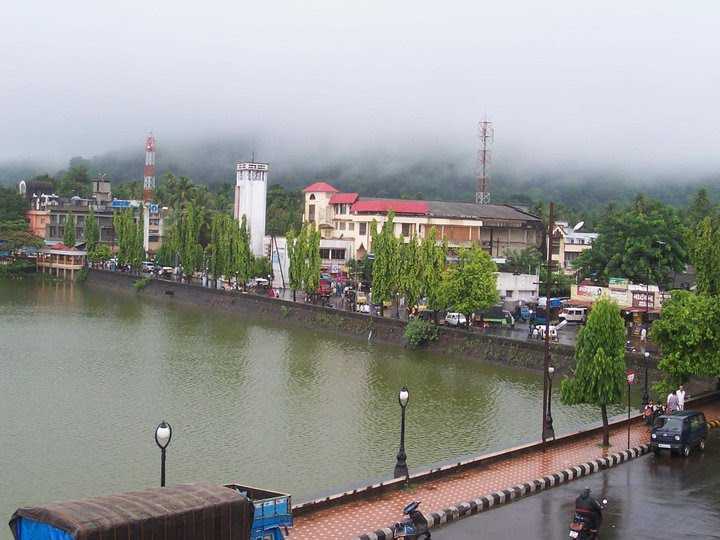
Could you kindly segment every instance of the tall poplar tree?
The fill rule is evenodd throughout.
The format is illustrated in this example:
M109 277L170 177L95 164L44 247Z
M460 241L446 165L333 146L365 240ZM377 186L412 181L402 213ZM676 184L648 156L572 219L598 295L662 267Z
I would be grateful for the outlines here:
M301 228L298 234L291 228L286 237L286 244L289 266L289 284L293 294L293 301L296 301L296 291L303 287L303 273L306 249L305 244L304 233L305 229Z
M618 305L610 299L603 298L595 303L586 324L579 332L575 355L576 363L573 376L562 381L561 386L561 401L567 405L586 404L600 406L603 425L603 446L609 446L609 431L607 405L619 403L622 397L625 384L625 329Z
M374 220L371 225L372 241L371 249L375 259L373 265L372 302L380 305L381 317L384 313L384 302L390 299L399 287L399 244L394 234L394 212L388 212L387 219L378 233L377 224Z
M446 267L447 249L447 243L438 244L437 236L435 227L432 227L427 233L419 248L421 264L421 286L422 294L426 296L428 300L428 306L433 312L436 323L437 321L437 312L447 306L443 303L442 286L442 277Z
M400 259L399 280L401 289L400 292L404 298L407 308L410 309L416 305L422 293L424 268L423 267L424 261L420 252L421 247L418 242L417 238L414 234L407 243L400 242Z
M312 223L308 223L303 226L306 230L304 234L305 250L305 263L303 273L303 278L305 291L308 295L312 295L316 293L319 285L321 262L319 248L320 250L320 233Z
M74 215L70 214L67 218L65 224L63 238L63 244L71 248L75 246L76 238L75 230L76 228L76 223Z
M99 241L100 233L96 216L93 208L91 208L89 213L85 220L84 235L84 240L86 244L86 249L88 253L94 251Z

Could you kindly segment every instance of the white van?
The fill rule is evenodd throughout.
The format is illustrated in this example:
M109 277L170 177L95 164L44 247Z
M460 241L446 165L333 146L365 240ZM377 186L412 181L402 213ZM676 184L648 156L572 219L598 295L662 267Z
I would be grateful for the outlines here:
M566 307L559 315L559 319L565 319L569 323L585 323L587 316L587 308L581 307Z

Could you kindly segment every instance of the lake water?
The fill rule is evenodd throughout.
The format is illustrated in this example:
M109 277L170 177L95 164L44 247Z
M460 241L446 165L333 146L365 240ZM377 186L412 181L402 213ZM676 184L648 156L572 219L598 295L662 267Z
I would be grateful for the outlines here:
M444 356L345 339L319 329L307 330L245 319L222 313L155 303L138 296L106 292L71 283L46 283L32 279L0 282L0 515L4 520L19 506L159 485L160 453L154 442L154 429L163 418L172 424L173 434L167 457L167 484L195 481L236 482L289 492L298 501L392 475L399 438L398 388L408 385L411 395L407 411L406 449L411 470L465 455L492 451L538 439L541 413L542 380L537 374ZM552 408L557 432L568 432L600 419L597 408L562 406L556 398ZM0 538L10 538L9 528L0 529Z

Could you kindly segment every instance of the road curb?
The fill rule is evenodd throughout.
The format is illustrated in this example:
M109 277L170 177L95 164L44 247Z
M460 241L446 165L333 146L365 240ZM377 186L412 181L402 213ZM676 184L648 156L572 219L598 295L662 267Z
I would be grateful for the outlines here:
M532 495L618 465L648 453L650 448L648 443L607 456L583 463L543 477L484 495L471 501L466 501L446 508L440 512L430 512L426 517L430 528L434 528L501 506L505 505L525 497ZM360 535L353 540L391 540L393 536L392 527L384 527L373 532ZM712 427L720 427L720 421L716 420L707 423Z

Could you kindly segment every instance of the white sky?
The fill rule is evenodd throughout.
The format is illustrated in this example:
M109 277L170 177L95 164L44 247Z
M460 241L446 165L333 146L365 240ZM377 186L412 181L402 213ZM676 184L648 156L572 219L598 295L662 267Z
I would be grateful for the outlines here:
M720 4L716 1L674 1L482 0L432 2L400 0L202 1L4 0L0 14L0 158L64 159L140 144L151 128L165 144L210 136L260 138L270 154L326 151L331 154L390 147L404 152L438 150L475 155L477 121L485 115L496 124L495 157L506 165L597 167L652 173L713 173L720 164L720 29Z

